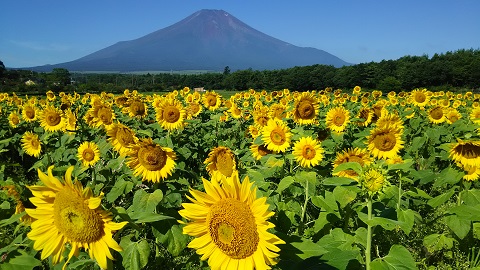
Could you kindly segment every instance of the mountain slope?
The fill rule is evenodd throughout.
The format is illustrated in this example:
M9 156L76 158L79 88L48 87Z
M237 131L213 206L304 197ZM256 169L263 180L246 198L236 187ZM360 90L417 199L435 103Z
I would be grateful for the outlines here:
M267 35L254 29L223 10L200 10L177 23L134 40L120 42L73 61L59 64L32 68L32 69L46 71L57 67L66 68L72 71L118 71L123 72L132 71L173 70L211 70L222 71L225 66L229 66L231 70L245 69L249 68L261 70L266 69L276 69L317 64L333 65L337 67L349 64L339 58L324 51L313 48L298 47Z

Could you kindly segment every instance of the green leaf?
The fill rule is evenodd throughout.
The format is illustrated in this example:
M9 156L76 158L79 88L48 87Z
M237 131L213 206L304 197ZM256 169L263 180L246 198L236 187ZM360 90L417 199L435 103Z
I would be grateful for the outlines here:
M366 224L371 226L375 226L379 225L386 230L391 230L395 229L398 227L406 226L404 222L390 219L381 217L374 217L370 220L368 220L368 216L366 213L360 212L359 211L358 216L362 222L366 223Z
M412 255L404 246L398 245L393 245L390 250L387 256L373 260L371 263L371 270L409 270L418 269Z
M435 251L439 251L444 249L447 250L453 249L452 248L455 240L454 239L443 234L433 234L426 236L423 241L423 244L427 249L430 253L434 253Z
M1 220L0 223L0 227L6 226L16 222L22 217L27 214L25 213L27 212L23 212L21 213L12 215L9 219Z
M338 212L338 206L334 196L332 192L326 191L325 192L325 197L324 197L320 195L312 197L311 200L314 205L330 213Z
M138 242L132 242L127 236L121 239L120 245L124 250L122 253L123 258L122 265L128 270L135 270L144 268L148 262L148 258L150 254L150 247L147 241L143 239Z
M327 264L336 268L337 269L347 269L348 265L351 260L356 260L359 255L360 255L360 251L358 250L345 250L337 248L336 248L329 250L329 252L325 254L321 257L321 259L326 261L326 265Z
M145 190L141 189L136 191L134 197L132 206L129 209L129 211L134 212L145 212L149 213L154 212L157 206L163 198L163 192L159 189L156 190L152 193L147 193Z
M367 229L363 227L359 227L355 232L355 243L362 245L364 247L366 247L367 242L367 238L368 232L367 234Z
M160 221L163 220L174 219L176 219L170 216L167 216L155 213L147 212L134 212L130 214L129 213L130 218L136 223L144 223Z
M457 215L450 215L444 217L446 223L451 230L461 239L465 238L465 237L469 232L471 228L471 221L467 219L458 217Z
M388 166L388 170L392 170L394 171L399 170L403 171L408 172L414 169L412 168L413 164L413 160L409 159L411 160L404 160L404 162L403 163L395 164L389 164Z
M354 183L356 183L356 181L350 178L344 177L332 177L328 178L325 178L322 183L323 185L332 186L346 186L351 185Z
M435 208L441 205L450 199L453 195L454 194L457 187L454 187L447 192L440 195L429 200L428 200L427 204L434 208Z
M114 202L118 197L131 191L134 185L132 182L126 181L122 178L118 178L115 184L108 194L106 196L107 201L110 202Z
M356 199L357 194L361 191L359 188L355 186L350 186L346 187L342 186L338 186L334 188L333 193L334 196L336 200L340 204L341 208L343 208L349 203Z
M22 269L29 270L41 266L41 261L37 259L33 256L32 255L22 254L11 259L6 263L1 266L1 270L24 270Z
M294 177L290 176L286 176L288 177L285 177L280 181L276 190L276 192L280 194L281 192L287 188L293 183L295 182L295 181Z
M427 139L428 138L424 137L418 136L419 137L414 137L412 141L412 146L411 144L410 151L413 152L418 152L418 148L419 150L425 143Z
M362 171L362 167L359 163L355 162L347 162L339 165L332 171L332 174L338 173L338 172L346 170L353 170L359 175L361 175Z
M413 227L415 218L415 215L419 216L420 215L416 212L410 209L405 209L407 210L400 209L397 213L397 220L401 222L400 226L403 231L408 235L409 235Z
M281 257L285 259L296 260L304 260L308 258L319 256L324 255L322 254L328 253L326 249L310 240L311 239L301 238L297 236L292 236L285 240L286 244L280 246L281 250Z
M188 235L183 234L183 231L181 225L173 225L170 229L166 234L166 242L163 243L167 245L167 249L172 256L177 256L186 248L188 240Z
M434 183L433 187L443 187L449 185L447 184L453 185L459 182L465 174L464 172L460 171L457 170L451 167L447 167L449 168L444 169L436 179Z
M480 210L478 206L462 205L451 208L446 212L449 213L453 213L455 214L461 219L469 220L474 221L480 221Z
M474 224L473 222L473 234L476 239L480 239L480 223L475 222Z
M468 205L480 205L480 190L478 189L468 189L470 190L466 190L462 191L461 196L462 200Z

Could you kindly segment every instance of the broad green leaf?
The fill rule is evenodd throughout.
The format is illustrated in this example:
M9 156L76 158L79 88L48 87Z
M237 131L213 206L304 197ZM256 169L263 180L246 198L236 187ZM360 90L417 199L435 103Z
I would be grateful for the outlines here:
M145 212L149 213L154 212L157 206L163 198L163 193L160 189L156 189L153 193L147 193L145 190L141 189L136 191L134 197L132 206L129 209L129 211L134 212Z
M476 239L480 239L480 223L476 222L474 223L473 224L473 234Z
M114 202L117 198L126 193L130 192L133 187L134 184L132 182L126 181L122 178L121 178L116 181L114 186L112 188L108 194L107 192L106 198L108 202Z
M355 237L345 232L342 229L338 228L334 228L330 233L330 234L324 236L316 243L318 244L329 251L336 248L339 248L343 250L352 250L354 249Z
M420 181L418 182L422 185L429 183L435 180L436 176L434 172L431 170L412 170L410 173L411 176Z
M127 237L123 237L119 245L125 250L121 253L123 258L122 265L128 270L138 270L142 269L146 266L148 262L148 258L150 254L150 247L147 241L143 239L138 242L133 242Z
M188 235L183 234L182 227L179 225L173 225L170 229L166 234L166 242L163 243L167 245L167 249L172 256L177 256L186 248L187 244L189 238Z
M332 177L328 178L325 178L322 183L323 185L332 186L340 186L345 185L343 186L351 185L354 183L356 183L356 181L350 178L342 177Z
M404 246L398 245L393 245L390 249L388 255L382 258L378 258L372 261L370 267L371 265L371 270L411 270L418 269L412 255Z
M423 241L423 244L427 249L430 253L434 253L435 251L446 250L450 250L453 246L455 240L454 239L443 234L433 234L426 236Z
M471 228L471 221L467 219L461 218L456 215L449 215L444 217L446 223L451 230L461 239L465 238L465 237L469 232Z
M441 205L450 199L453 195L455 193L456 187L453 188L449 190L449 191L442 194L429 200L428 200L427 204L434 208L435 208Z
M320 256L328 252L326 249L309 239L303 238L296 236L292 236L288 239L284 239L287 244L279 246L281 250L281 257L286 259L299 261L300 260L304 260L309 258L314 257Z
M3 270L29 270L41 266L41 261L35 258L34 256L26 254L22 254L11 259L6 263L2 264L0 268Z
M451 167L448 167L441 172L436 179L433 186L436 187L444 187L448 185L453 185L459 182L465 174L465 173L455 169Z
M417 150L420 149L425 143L427 139L428 138L421 136L417 136L419 137L414 137L412 141L411 148L410 146L410 151L415 153L419 151Z
M397 213L397 220L401 222L400 226L403 231L408 235L409 235L413 227L415 218L415 215L419 216L419 214L414 211L410 209L405 209L407 210L400 209Z
M359 227L355 232L355 243L362 245L364 247L366 247L367 241L367 229L363 227Z
M446 212L449 213L453 213L455 214L461 219L469 220L474 221L480 221L480 210L478 206L462 205L451 208Z
M318 232L324 228L324 226L328 224L329 222L327 218L328 214L327 212L323 211L322 210L319 214L319 217L315 220L314 227L315 232Z
M295 182L295 181L294 177L290 176L286 176L288 177L284 177L279 183L276 192L280 194L281 192L287 188L293 183Z
M297 171L297 173L295 175L295 180L301 184L304 188L306 188L306 184L308 181L309 189L309 190L314 191L317 184L317 176L315 172Z
M412 170L413 168L412 169L413 164L413 160L409 159L411 160L404 160L404 162L403 163L395 164L389 164L388 167L389 170L393 170L394 171L399 170L407 172Z
M465 190L461 192L461 198L465 203L465 204L473 206L476 205L480 205L480 190L478 189L468 189L470 190Z
M342 269L347 269L348 265L351 260L356 260L359 255L360 255L360 251L358 250L345 250L337 248L336 248L329 250L329 252L325 254L320 259L325 260L328 265L335 267L335 269L344 270Z
M153 222L170 219L175 219L172 217L150 212L134 212L130 214L129 213L130 218L136 223L144 223Z
M341 208L343 208L349 203L353 201L356 197L360 190L358 187L352 186L345 187L343 186L338 186L334 188L333 193L334 196L336 200L340 204Z
M381 217L374 217L370 220L368 220L368 217L366 213L360 212L359 211L358 216L362 222L366 223L367 225L374 226L380 225L383 228L387 230L392 230L398 227L406 226L404 222L390 219Z
M10 203L8 201L4 201L4 202L0 204L0 209L10 209Z
M16 222L22 217L27 214L25 213L27 212L23 212L21 213L12 215L9 219L1 220L0 223L0 227L6 226Z

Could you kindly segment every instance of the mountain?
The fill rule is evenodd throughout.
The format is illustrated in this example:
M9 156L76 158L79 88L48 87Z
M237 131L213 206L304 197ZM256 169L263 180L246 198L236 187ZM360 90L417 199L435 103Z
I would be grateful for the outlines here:
M331 65L338 67L350 64L337 57L322 50L308 47L299 47L267 35L249 26L223 10L204 10L199 11L172 25L134 40L120 42L73 61L52 65L48 65L30 68L37 71L49 71L55 68L65 68L71 71L106 71L117 72L140 71L201 70L223 71L224 67L229 66L231 70L248 69L261 70L278 69L317 64Z

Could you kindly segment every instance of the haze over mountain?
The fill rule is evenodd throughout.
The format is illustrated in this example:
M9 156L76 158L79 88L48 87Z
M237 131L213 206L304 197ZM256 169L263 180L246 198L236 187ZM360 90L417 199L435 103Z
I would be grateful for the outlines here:
M272 37L254 29L223 10L204 10L199 11L172 25L131 41L122 41L76 60L58 64L28 68L37 71L50 71L54 68L65 68L71 71L97 71L120 72L143 71L196 70L203 70L222 71L227 65L232 70L246 69L251 68L255 70L278 69L317 64L331 65L338 67L350 64L337 57L322 50L308 47L299 47Z

